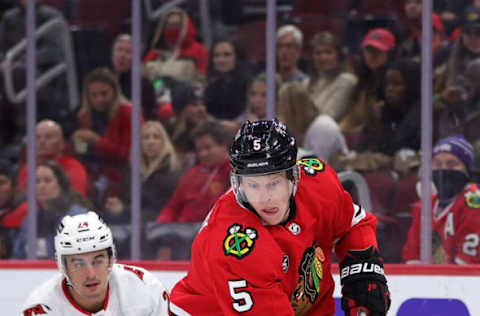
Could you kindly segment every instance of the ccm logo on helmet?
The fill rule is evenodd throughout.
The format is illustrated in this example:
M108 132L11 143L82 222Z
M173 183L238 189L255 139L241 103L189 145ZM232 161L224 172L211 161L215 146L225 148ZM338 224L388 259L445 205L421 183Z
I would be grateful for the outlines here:
M91 236L89 237L82 238L78 238L77 237L76 242L87 242L95 239L95 237Z
M366 263L361 263L353 264L349 266L342 268L341 271L340 278L342 279L351 275L362 273L376 273L382 275L384 275L384 269L379 265L378 264L365 262Z

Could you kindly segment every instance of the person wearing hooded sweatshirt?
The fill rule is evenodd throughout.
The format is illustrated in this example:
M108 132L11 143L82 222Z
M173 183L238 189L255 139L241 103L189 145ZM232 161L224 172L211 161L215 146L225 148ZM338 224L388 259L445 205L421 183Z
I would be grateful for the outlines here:
M208 54L208 50L196 39L197 31L190 18L186 12L178 7L175 7L170 10L162 17L157 25L153 38L151 46L144 59L144 62L153 61L159 59L163 60L173 56L180 58L193 59L195 63L198 72L205 74L207 69Z
M436 192L431 196L432 206L432 245L434 263L463 264L480 264L480 192L477 184L471 182L471 176L473 161L473 147L461 134L440 139L435 145L432 154L432 179ZM408 238L403 250L403 259L408 263L419 263L420 253L421 200L413 206L413 221L408 234Z

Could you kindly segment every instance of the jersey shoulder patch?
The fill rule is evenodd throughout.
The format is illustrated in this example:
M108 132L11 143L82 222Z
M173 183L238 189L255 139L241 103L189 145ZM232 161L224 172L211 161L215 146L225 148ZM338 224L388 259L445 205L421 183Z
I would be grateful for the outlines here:
M319 173L324 171L325 169L325 163L321 160L317 158L305 158L297 161L297 165L302 169L304 170L305 174L311 176L315 176Z
M465 200L465 204L470 208L475 209L480 209L480 191L476 190L478 191L470 191L466 192L464 196Z
M48 315L49 311L51 311L51 309L48 305L42 304L38 304L34 306L28 308L23 311L23 315L26 316L44 315Z
M247 227L243 227L239 224L233 224L228 228L226 236L223 241L223 248L225 256L233 256L238 259L242 259L253 251L255 244L255 242L258 237L258 233L255 228Z

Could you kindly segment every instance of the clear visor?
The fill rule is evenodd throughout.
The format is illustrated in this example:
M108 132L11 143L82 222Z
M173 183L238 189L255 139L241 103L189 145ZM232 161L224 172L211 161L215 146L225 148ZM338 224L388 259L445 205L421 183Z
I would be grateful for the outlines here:
M267 199L289 199L291 195L295 194L297 185L300 177L298 166L295 165L290 168L284 170L267 173L246 175L231 174L231 185L238 202L243 205L248 202L252 206Z

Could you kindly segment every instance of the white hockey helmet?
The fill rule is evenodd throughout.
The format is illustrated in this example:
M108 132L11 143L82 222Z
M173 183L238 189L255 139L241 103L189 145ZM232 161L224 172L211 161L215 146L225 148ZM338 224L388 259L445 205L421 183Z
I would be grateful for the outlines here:
M87 213L71 216L65 216L62 220L58 227L57 233L55 237L55 254L59 270L66 276L66 270L64 264L64 256L69 255L86 253L106 249L111 249L111 256L114 263L116 256L112 233L110 229L98 215L92 210Z

